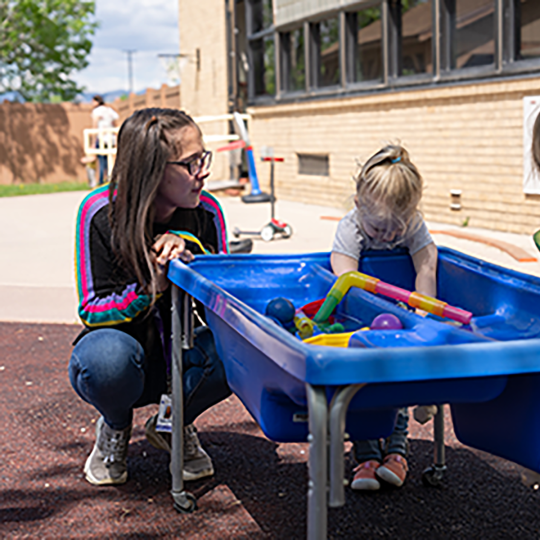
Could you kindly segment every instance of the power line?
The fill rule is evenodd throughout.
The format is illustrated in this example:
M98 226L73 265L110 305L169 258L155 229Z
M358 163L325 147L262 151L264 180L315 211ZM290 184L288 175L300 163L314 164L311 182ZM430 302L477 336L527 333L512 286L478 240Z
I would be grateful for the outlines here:
M129 89L129 93L133 93L134 91L133 76L133 64L132 57L133 53L137 52L137 50L125 50L123 51L127 54L128 68L128 77Z

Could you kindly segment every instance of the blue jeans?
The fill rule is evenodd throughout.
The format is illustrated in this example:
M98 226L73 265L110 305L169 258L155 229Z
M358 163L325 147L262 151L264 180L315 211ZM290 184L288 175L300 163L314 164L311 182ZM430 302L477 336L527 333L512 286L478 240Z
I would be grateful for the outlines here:
M69 365L69 376L73 388L82 399L95 407L101 414L108 425L114 429L121 430L131 425L134 408L143 394L148 373L144 350L138 341L126 333L118 330L105 328L92 331L81 339L74 348ZM192 423L198 415L230 395L223 365L216 352L212 333L206 326L195 330L195 348L183 352L184 421L186 425Z
M108 168L107 155L99 155L97 156L98 160L99 176L98 185L102 185L104 183L104 179L105 173L106 172Z
M407 458L409 445L407 439L408 431L408 412L406 408L398 410L395 427L391 435L385 441L383 448L378 439L374 440L354 441L353 446L354 456L358 463L362 463L369 460L376 460L381 462L384 456L393 453L397 453Z

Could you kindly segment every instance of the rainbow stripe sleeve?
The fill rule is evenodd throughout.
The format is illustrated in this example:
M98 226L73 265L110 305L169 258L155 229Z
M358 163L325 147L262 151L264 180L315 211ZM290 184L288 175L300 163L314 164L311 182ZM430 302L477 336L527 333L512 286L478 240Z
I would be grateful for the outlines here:
M78 313L83 323L89 327L109 326L129 322L149 306L151 301L150 296L138 293L140 288L137 283L124 284L112 283L110 273L106 276L100 276L102 282L108 285L106 291L96 290L96 278L93 274L92 261L101 256L105 258L110 256L110 247L100 254L97 246L90 246L90 231L93 219L97 212L108 204L108 185L99 187L88 195L82 202L78 211L75 242L75 271L79 303Z
M200 200L203 207L214 215L214 224L216 228L218 239L218 253L228 254L229 250L227 238L227 229L223 211L217 199L212 195L206 191L202 191Z

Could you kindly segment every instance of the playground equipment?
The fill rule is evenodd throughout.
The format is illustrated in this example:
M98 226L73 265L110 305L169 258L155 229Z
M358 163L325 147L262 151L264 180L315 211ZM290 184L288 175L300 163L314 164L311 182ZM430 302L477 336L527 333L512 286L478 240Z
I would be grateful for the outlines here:
M353 286L336 306L335 314L355 322L359 329L382 313L392 313L403 323L403 330L355 332L365 337L358 347L328 347L302 341L264 315L268 301L281 295L300 306L325 297L337 280L330 270L330 253L293 255L201 256L188 266L179 261L171 262L168 276L176 286L203 303L231 389L237 394L269 439L280 442L310 441L307 535L310 540L326 538L327 505L335 507L344 505L344 431L353 439L371 439L389 436L394 426L397 408L415 405L436 405L434 464L425 471L423 481L430 486L441 482L445 472L443 404L450 404L456 436L464 444L508 459L532 470L540 471L540 394L536 391L540 382L540 279L505 269L443 247L439 251L437 291L440 298L475 315L468 325L458 327L402 309L393 302ZM359 269L410 291L414 286L415 272L407 251L367 252L362 258ZM177 321L173 331L175 347L189 336L189 327L179 328ZM173 485L177 485L182 471L173 465ZM181 416L181 400L175 399L175 416Z
M83 130L84 153L86 157L101 155L107 155L107 168L108 176L110 177L113 168L117 150L116 146L119 127L114 127L112 128L88 128Z
M271 206L271 217L270 222L263 226L260 231L243 231L236 227L233 231L233 235L237 237L244 235L260 236L266 242L272 241L277 234L284 238L289 238L292 234L292 229L290 225L285 222L278 220L275 216L275 203L274 162L283 162L284 159L271 156L261 158L262 162L270 162L270 194L267 198L267 194L261 191L258 195L254 195L252 190L251 194L242 197L242 201L246 203L251 203L270 202Z
M275 218L275 201L274 166L275 162L284 162L283 158L274 157L271 150L267 156L262 156L262 161L270 162L270 194L262 191L260 187L255 164L255 160L248 132L244 121L244 117L237 112L233 112L233 118L234 124L240 140L232 142L218 150L227 150L243 148L246 156L248 171L251 187L251 192L241 197L242 201L247 204L254 204L271 202L271 218L269 223L264 226L260 231L243 231L237 227L233 230L233 234L236 238L242 235L260 236L266 242L271 241L276 235L280 235L284 238L289 238L292 234L292 228L286 223Z

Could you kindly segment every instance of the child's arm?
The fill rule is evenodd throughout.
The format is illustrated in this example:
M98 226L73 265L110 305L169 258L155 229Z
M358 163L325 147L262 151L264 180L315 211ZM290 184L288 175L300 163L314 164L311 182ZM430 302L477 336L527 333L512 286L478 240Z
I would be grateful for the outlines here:
M358 260L344 254L336 252L332 252L330 260L333 271L335 275L340 276L347 272L354 271L358 271Z
M412 255L412 258L416 273L416 277L415 288L417 292L433 297L436 297L437 291L436 276L438 251L434 243L432 242Z

